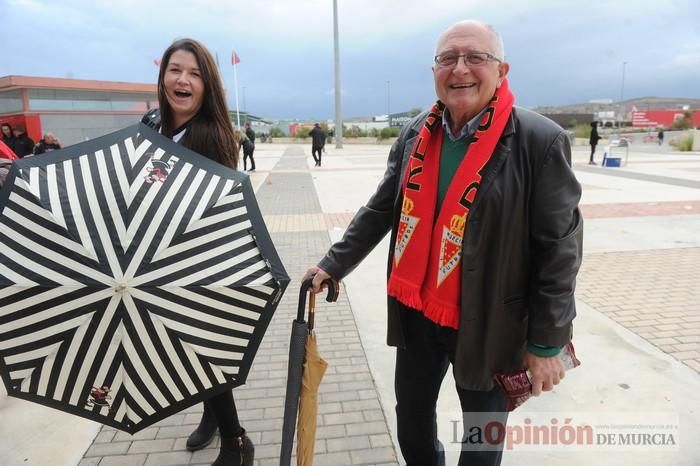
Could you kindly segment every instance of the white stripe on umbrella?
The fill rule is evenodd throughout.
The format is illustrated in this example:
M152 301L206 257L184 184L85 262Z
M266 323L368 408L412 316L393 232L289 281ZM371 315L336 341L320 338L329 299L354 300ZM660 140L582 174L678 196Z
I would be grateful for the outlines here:
M82 210L77 189L76 183L67 183L66 189L71 213L81 242L86 250L90 252L90 256L97 261L97 256L90 233L92 229L87 226ZM72 164L70 160L64 161L64 172L67 180L75 178ZM87 156L82 156L81 159L87 159Z
M103 183L102 185L104 194L112 221L116 230L117 235L120 240L121 246L124 251L128 248L128 244L126 242L126 227L119 211L119 206L116 200L112 186L108 183ZM104 154L102 150L96 151L96 159L99 175L102 180L110 180L110 175L106 163ZM116 160L114 165L117 165Z
M47 166L46 171L49 199L52 214L64 229L66 228L64 216L58 191L57 182L56 167L55 163Z
M94 179L87 159L82 160L80 165L83 177L86 181L84 185L85 187L88 204L93 216L94 224L97 230L97 235L102 244L103 249L108 263L113 276L112 282L119 282L122 278L122 273L121 266L114 250L107 227L104 220L100 205L98 203L94 184L88 181Z
M248 310L239 306L226 304L225 302L197 293L195 293L185 288L177 287L171 287L166 285L159 288L172 294L183 298L233 315L256 320L259 318L260 312L264 310L264 301L262 307L257 306L258 312ZM212 288L213 291L218 293L221 287ZM245 332L250 334L253 329L251 328Z
M134 325L134 327L138 335L141 336L141 342L145 349L149 359L156 369L160 377L164 382L166 386L170 391L172 397L179 401L184 398L183 394L179 391L175 382L165 367L161 354L157 351L150 335L132 298L129 294L124 294L124 303L128 313ZM169 362L174 365L174 361Z
M225 286L212 284L204 286L202 288L214 291L222 295L241 301L248 303L261 309L265 308L267 300L256 297ZM275 290L269 287L251 287L246 284L246 288L260 289L266 296L272 296Z
M219 326L225 328L230 328L248 334L254 333L254 327L225 319L178 304L172 301L146 292L138 289L134 289L131 294L137 299L157 306L182 315L186 317ZM235 339L236 342L231 344L243 346L248 342L241 339ZM219 341L217 338L211 339L213 341ZM258 314L255 318L259 318ZM218 339L225 337L222 336Z
M266 268L266 267L258 263L251 266L229 277L224 278L211 284L214 286L223 287L233 285L240 280L253 273ZM274 277L268 272L249 282L246 282L246 287L255 288L270 282ZM274 295L274 290L269 292L270 296Z
M86 321L83 325L79 326L74 334L64 358L61 362L61 368L70 368L74 365L79 348L83 341L89 325L89 321ZM70 369L66 370L60 370L56 385L53 394L53 399L60 401L63 397L69 375Z
M79 328L81 325L89 323L92 317L93 313L91 312L85 314L46 328L36 332L26 334L10 339L4 341L0 343L0 349L7 349L41 340L73 328Z
M251 228L251 223L247 219L224 228L213 231L212 232L165 248L160 255L154 256L153 263L164 259L174 255L182 253L206 243L207 242L238 233L240 231ZM234 217L233 212L229 216ZM242 213L245 213L244 208Z
M12 364L28 360L32 360L41 357L47 357L54 354L59 348L62 342L58 342L51 345L23 353L4 358L7 364ZM29 392L32 381L36 378L42 379L42 371L44 364L42 364L34 370L29 376L25 377L21 384L20 391ZM43 378L48 379L48 376Z
M197 337L206 340L213 341L217 341L224 344L240 346L246 346L247 340L240 338L213 332L190 325L159 315L160 316L154 318L162 321L163 325L169 329L185 334ZM183 346L187 346L187 344L183 342Z
M165 349L167 355L173 363L174 366L180 379L186 387L190 395L197 393L197 388L187 372L181 364L175 364L180 358L172 344L164 324L159 318L151 318L159 338Z
M165 397L157 387L156 383L151 376L149 371L143 363L142 358L139 354L132 341L129 333L124 331L123 345L126 354L140 380L151 388L150 393L155 399L161 407L165 407L169 405L169 403Z
M34 282L7 267L4 264L0 263L0 274L9 280L16 284L22 284L20 285L8 286L8 287L0 289L0 299L8 297L14 294L31 288L38 284Z
M45 260L49 260L57 264L70 268L74 271L109 286L114 283L114 279L96 270L63 255L57 253L41 244L29 240L24 236L19 234L4 224L0 224L0 232L17 242L32 250L36 254L40 255ZM36 273L46 277L50 280L69 286L82 286L82 284L21 255L14 250L6 249L2 252L15 262L23 264L27 266L31 264L30 269Z
M185 233L189 233L195 231L199 229L207 228L218 223L228 220L232 217L239 215L245 214L247 210L243 207L237 209L229 211L225 211L218 214L212 215L201 219L194 223L190 224L185 231Z
M112 154L114 158L115 164L117 171L117 178L122 191L122 195L128 207L133 200L132 190L128 180L128 177L124 171L123 164L118 147L116 151L112 149ZM152 144L150 140L146 139L141 142L137 148L134 147L134 142L132 138L128 138L124 141L126 149L129 165L132 170L134 166ZM134 182L141 182L143 178L135 179ZM118 160L115 155L119 156Z
M81 390L86 381L88 373L95 363L95 359L100 345L104 341L107 329L114 318L115 312L121 300L120 296L115 294L110 301L106 308L103 316L100 320L98 327L92 331L91 340L88 349L84 352L82 361L78 375L73 386L74 387L72 395L69 399L70 404L77 405L79 398L85 395ZM101 361L102 365L110 362Z
M194 196L202 181L206 173L202 170L198 170L192 182L185 193L172 217L169 222L168 227L161 238L153 258L152 261L158 260L157 258L162 251L166 249L172 240L178 227L182 220L187 210L193 202Z
M72 251L91 259L96 260L96 257L90 257L91 253L86 250L82 245L63 235L59 235L52 231L13 210L7 205L3 214L9 219L21 224L28 229L42 237L42 240L47 240ZM10 201L15 196L14 192L10 197ZM26 202L23 198L22 201Z
M204 212L209 204L210 199L213 195L215 189L221 180L220 176L212 176L210 181L202 195L199 200L198 204L189 220L188 225L197 219L201 217Z
M188 256L176 262L144 274L134 277L131 281L132 286L138 286L164 277L194 265L200 265L221 256L226 257L230 257L231 250L253 242L252 237L247 236L194 255ZM244 260L242 255L238 255L226 261L219 262L207 268L188 274L184 277L170 283L171 286L183 286L204 279ZM227 267L227 263L232 264Z
M160 229L164 218L169 208L174 202L178 202L177 193L184 182L189 171L192 166L188 165L182 169L180 176L176 177L170 187L161 203L161 207L151 219L147 229L143 236L142 240L131 259L124 274L125 279L131 281L138 268L142 263L144 256L150 245L150 241L143 240L143 238L149 239L155 237L155 233ZM139 209L143 208L145 204L142 204ZM161 183L154 183L152 186L157 184ZM169 218L167 221L173 220Z

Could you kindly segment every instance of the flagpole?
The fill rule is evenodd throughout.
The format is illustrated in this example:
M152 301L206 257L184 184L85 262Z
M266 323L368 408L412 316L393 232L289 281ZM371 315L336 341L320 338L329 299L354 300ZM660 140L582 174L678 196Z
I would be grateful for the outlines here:
M236 64L234 59L234 66L233 64L234 72L234 85L235 103L237 118L237 127L240 128L240 116L239 109L238 92L237 77Z

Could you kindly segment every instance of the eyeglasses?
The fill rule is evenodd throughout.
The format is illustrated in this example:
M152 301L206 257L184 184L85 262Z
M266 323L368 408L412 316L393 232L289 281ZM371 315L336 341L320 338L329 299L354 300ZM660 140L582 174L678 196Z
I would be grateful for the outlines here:
M470 52L466 54L458 54L451 52L447 52L434 57L434 60L437 65L445 67L452 67L456 66L460 57L462 56L465 66L480 66L489 61L496 61L502 64L502 60L487 52Z

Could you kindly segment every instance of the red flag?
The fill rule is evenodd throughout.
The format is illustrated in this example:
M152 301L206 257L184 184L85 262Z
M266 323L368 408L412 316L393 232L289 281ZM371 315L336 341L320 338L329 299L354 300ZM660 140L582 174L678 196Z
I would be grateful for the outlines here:
M239 63L240 61L240 59L235 50L232 52L232 56L231 60L233 65L235 65Z
M155 65L159 67L160 65L162 60L158 59L154 59L153 62Z

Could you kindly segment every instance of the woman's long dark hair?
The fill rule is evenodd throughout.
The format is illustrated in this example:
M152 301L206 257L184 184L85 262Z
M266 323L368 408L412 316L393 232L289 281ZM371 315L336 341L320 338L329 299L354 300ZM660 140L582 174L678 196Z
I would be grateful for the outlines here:
M197 152L210 157L215 157L217 161L234 169L238 167L238 146L234 136L233 128L226 104L221 80L218 70L211 54L202 44L192 39L180 39L172 43L164 53L161 61L158 82L158 96L161 118L161 134L171 138L175 129L174 124L174 113L167 99L164 84L164 76L172 54L179 50L190 52L195 56L199 67L204 87L202 106L192 120L184 141L187 147Z

